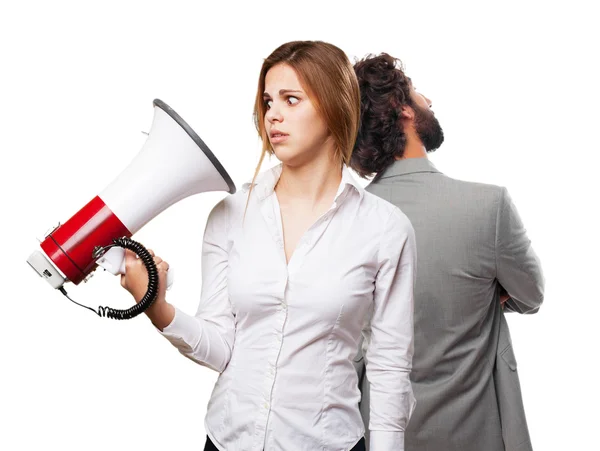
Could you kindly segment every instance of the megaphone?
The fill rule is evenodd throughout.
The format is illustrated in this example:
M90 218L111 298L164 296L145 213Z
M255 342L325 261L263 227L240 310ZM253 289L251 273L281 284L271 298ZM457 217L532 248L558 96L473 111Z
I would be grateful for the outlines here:
M152 258L143 247L129 238L147 223L171 205L187 197L201 192L224 191L233 194L236 188L230 176L209 148L183 119L171 108L161 100L155 98L153 123L142 149L126 168L101 192L66 222L50 231L41 243L41 250L34 251L27 260L31 267L55 289L59 289L66 295L63 286L67 281L77 285L91 276L98 265L114 274L125 274L124 261L125 247L134 250L143 261L153 266ZM147 297L132 311L120 311L103 307L97 314L123 319L135 316L149 306L154 299L149 287ZM150 281L156 285L157 276L148 265ZM173 282L169 277L167 284Z

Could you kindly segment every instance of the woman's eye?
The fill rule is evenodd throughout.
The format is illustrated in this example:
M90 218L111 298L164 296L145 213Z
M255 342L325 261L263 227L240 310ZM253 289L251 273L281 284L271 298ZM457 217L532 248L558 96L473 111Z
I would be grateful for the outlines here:
M290 105L294 105L298 103L299 101L299 99L293 96L289 96L287 99L287 100Z
M272 100L270 99L266 99L265 98L264 103L267 109L270 109L272 105Z

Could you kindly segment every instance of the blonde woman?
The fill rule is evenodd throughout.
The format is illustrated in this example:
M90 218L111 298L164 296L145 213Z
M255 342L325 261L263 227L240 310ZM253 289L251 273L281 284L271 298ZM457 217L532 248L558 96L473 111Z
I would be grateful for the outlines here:
M404 431L415 403L409 379L413 348L413 291L415 264L415 237L410 221L398 208L364 191L347 169L359 124L360 99L357 81L351 64L341 49L324 42L304 41L285 43L263 61L254 111L257 129L265 145L252 183L218 203L209 216L204 236L201 301L196 315L191 317L166 301L164 287L147 313L153 324L183 355L220 373L209 403L205 423L208 436L204 450L285 450L365 450L364 428L358 406L360 394L353 364L363 329L367 345L367 376L371 384L370 446L371 451L404 450ZM129 253L122 285L139 301L146 291L147 279L144 267ZM282 164L259 175L260 166L266 154L275 154ZM160 284L163 288L168 264L155 255L160 274Z

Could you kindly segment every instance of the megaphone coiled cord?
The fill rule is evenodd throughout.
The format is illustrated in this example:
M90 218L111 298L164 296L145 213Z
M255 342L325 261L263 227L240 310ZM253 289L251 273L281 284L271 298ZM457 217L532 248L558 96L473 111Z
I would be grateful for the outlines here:
M148 287L146 292L140 302L129 308L124 310L116 309L106 306L99 306L97 310L79 303L69 297L63 286L58 289L71 301L80 306L88 309L94 312L99 316L120 320L130 319L145 311L154 301L158 293L159 278L157 269L152 256L146 248L142 244L127 237L122 237L113 239L113 244L100 248L96 252L100 255L112 247L116 246L131 250L141 259L147 270L148 276Z

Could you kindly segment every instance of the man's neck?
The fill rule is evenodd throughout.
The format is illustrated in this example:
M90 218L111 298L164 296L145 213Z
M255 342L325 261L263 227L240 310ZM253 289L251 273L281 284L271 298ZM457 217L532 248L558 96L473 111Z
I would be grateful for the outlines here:
M427 158L427 152L424 145L419 138L417 133L414 127L414 123L406 121L403 124L406 137L406 145L402 157L397 159L422 158Z
M423 158L427 158L427 153L424 146L419 142L410 142L410 139L403 153L402 157L395 159Z

